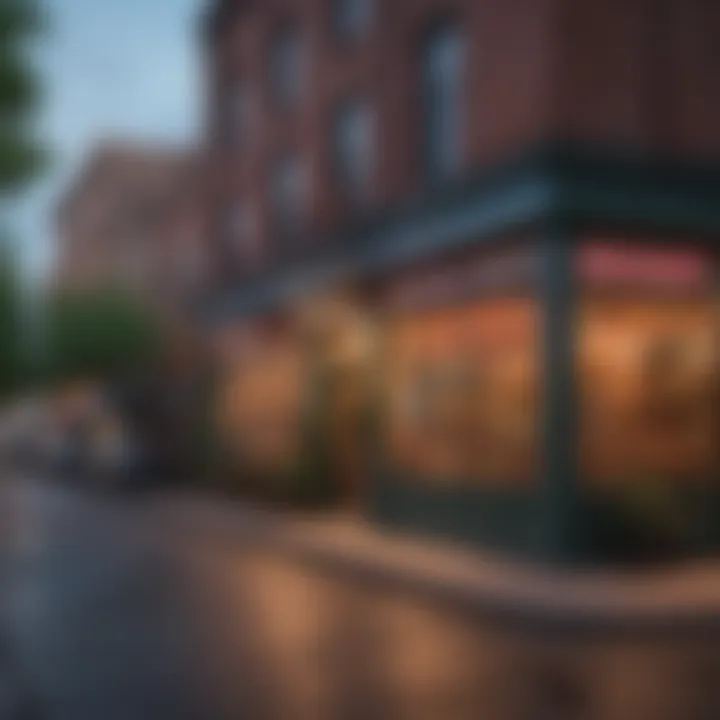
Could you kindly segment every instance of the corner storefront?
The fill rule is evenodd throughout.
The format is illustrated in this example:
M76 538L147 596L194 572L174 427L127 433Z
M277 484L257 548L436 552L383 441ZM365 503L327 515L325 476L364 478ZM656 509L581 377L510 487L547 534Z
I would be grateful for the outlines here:
M680 169L659 174L635 161L556 149L529 156L523 163L380 220L346 240L339 238L331 252L280 267L241 290L230 323L245 338L235 351L233 390L223 393L234 413L234 447L277 463L300 466L332 486L331 498L354 504L376 521L415 532L441 535L523 556L564 563L602 558L633 547L695 555L719 548L720 350L718 312L718 244L720 224L712 176ZM314 465L300 462L310 445L321 448Z

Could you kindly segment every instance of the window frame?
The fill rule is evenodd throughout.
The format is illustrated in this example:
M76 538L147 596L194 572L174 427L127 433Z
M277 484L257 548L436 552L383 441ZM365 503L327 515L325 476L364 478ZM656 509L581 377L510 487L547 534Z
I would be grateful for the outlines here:
M333 179L341 189L345 199L356 205L362 205L369 201L372 189L377 157L376 130L376 114L373 104L365 96L354 96L345 99L336 106L332 117L331 140L331 147ZM364 135L362 139L354 141L364 145L362 149L351 147L353 140L342 130L352 133L352 129L344 123L360 122L358 126Z
M420 80L421 126L420 130L422 170L427 183L433 184L448 181L457 175L463 167L468 122L467 81L469 43L463 24L455 17L435 22L423 36L420 48L419 68ZM448 130L453 125L455 130Z
M288 110L298 105L302 96L303 88L307 75L307 70L309 50L306 38L298 21L286 21L276 27L270 38L266 63L267 94L272 105L276 108L283 110Z
M372 26L377 0L329 0L330 23L334 36L342 40L357 40L369 31ZM360 18L348 9L352 7L348 3L361 3L365 6L360 10Z

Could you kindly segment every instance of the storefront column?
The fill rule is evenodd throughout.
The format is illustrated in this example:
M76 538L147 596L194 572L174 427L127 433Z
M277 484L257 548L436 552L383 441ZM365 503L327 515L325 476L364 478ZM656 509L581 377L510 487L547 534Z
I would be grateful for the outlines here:
M548 233L541 251L542 352L542 386L543 390L540 439L543 449L543 456L539 510L541 533L540 545L541 557L551 563L568 563L577 555L578 475L577 450L577 392L575 376L576 299L574 258L572 238L565 232Z
M720 433L720 250L716 250L713 257L715 270L714 295L714 317L715 323L714 354L716 366L712 391L715 399L716 406L715 418L716 428ZM711 482L713 486L713 502L707 504L711 509L711 521L713 529L718 528L714 518L720 517L720 442L717 442L715 454L715 466ZM712 551L720 550L720 531L716 530L711 537Z

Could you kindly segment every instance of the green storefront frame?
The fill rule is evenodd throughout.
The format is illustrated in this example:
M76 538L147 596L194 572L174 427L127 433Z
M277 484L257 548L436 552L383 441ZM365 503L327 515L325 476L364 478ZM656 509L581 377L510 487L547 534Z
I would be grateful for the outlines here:
M334 283L378 283L416 262L425 262L465 247L502 247L504 238L520 232L532 239L540 260L538 295L542 313L542 468L532 491L427 490L391 471L378 451L366 492L367 517L421 532L431 532L559 564L578 562L587 558L587 524L595 511L581 487L578 466L578 417L574 337L578 292L573 257L582 237L613 235L629 238L639 246L667 237L691 238L694 243L717 254L720 243L720 167L648 162L640 158L559 142L532 147L501 167L428 194L403 207L360 226L349 236L318 244L317 255L279 265L266 275L215 298L210 313L220 322L243 315L252 316L293 303L295 298ZM698 511L717 506L718 476L694 504ZM704 549L719 546L714 531L704 532Z

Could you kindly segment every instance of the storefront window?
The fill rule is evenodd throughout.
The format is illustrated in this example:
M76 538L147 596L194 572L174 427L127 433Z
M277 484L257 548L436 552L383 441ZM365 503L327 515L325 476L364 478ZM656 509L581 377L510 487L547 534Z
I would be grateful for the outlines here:
M536 429L538 394L538 305L532 298L496 297L453 307L417 313L406 313L392 322L388 334L390 372L389 449L393 465L403 473L441 483L460 483L524 481L533 477L536 466Z
M608 249L589 248L582 254L584 290L580 304L578 338L581 428L581 462L583 474L590 482L604 485L637 481L701 481L709 479L717 465L717 443L720 436L718 382L718 311L714 297L712 264L692 263L693 254L617 251L617 262L613 264ZM605 263L590 263L589 258L605 257Z
M278 472L292 468L297 463L301 449L301 421L305 382L304 369L301 353L290 348L265 348L246 357L230 376L227 386L225 428L226 434L238 457L249 469L262 472Z

